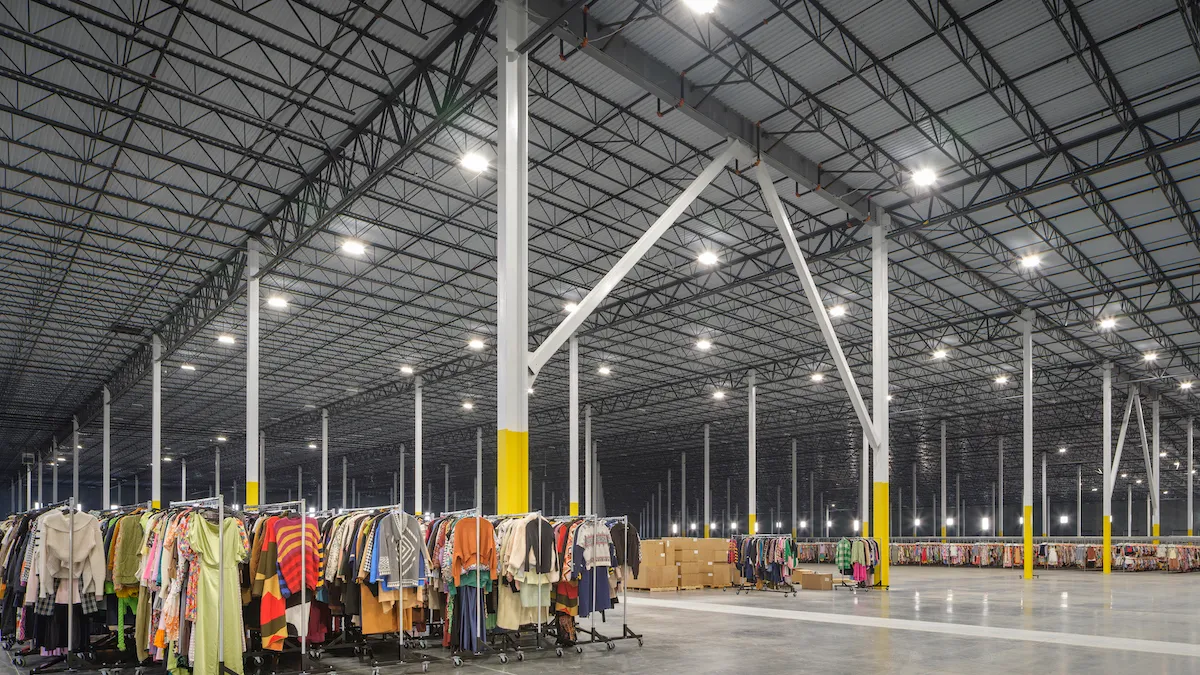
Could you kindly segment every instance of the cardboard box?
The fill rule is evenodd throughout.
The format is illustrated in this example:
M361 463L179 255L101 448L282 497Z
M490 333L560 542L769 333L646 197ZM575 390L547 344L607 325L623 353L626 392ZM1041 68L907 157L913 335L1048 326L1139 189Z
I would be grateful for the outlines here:
M815 573L814 570L798 568L793 570L791 580L794 585L802 585L803 576L807 574L811 574Z
M627 579L627 587L630 589L637 589L644 590L649 588L650 569L643 565L638 572L640 572L635 578L631 573Z
M678 550L687 549L698 549L702 540L697 538L689 537L669 537L662 540L667 548Z
M802 577L802 588L805 590L824 590L833 591L833 574L808 573Z
M678 562L677 564L680 574L701 574L701 563L693 561L688 561L686 562Z
M679 577L679 587L699 587L703 585L703 581L699 573L692 574L681 574Z
M664 543L660 540L643 540L641 543L641 555L643 560L650 558L660 558L664 551Z
M675 558L676 562L700 562L701 560L700 550L695 548L686 548L684 549L679 549L675 551Z
M710 583L713 588L723 588L731 585L732 581L732 566L728 564L715 564L710 569Z
M728 561L728 553L727 549L707 548L709 549L701 549L702 558L705 562L724 563Z
M646 590L647 589L675 588L677 584L677 578L676 567L659 566L651 567L642 566L637 579L630 578L629 588Z

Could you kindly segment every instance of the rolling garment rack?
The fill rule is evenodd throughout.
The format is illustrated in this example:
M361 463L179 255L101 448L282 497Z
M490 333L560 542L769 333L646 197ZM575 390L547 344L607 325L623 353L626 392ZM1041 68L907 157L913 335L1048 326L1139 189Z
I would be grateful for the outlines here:
M14 665L25 666L25 656L38 656L31 652L32 647L17 650L18 646L30 641L27 637L25 640L17 640L15 635L4 635L2 645L4 650L12 652ZM39 516L55 508L68 505L71 499L68 499L25 511L20 514L29 518L31 523ZM29 537L36 536L32 526L27 535ZM61 662L61 659L55 662Z
M376 657L375 646L395 641L397 649L397 660L394 665L407 665L412 663L406 659L406 650L413 653L419 647L423 649L428 647L427 639L407 635L404 629L403 574L400 574L400 592L397 607L399 622L398 632L393 636L369 637L351 624L348 616L343 616L341 633L333 640L327 640L308 655L319 661L326 650L350 647L355 655L360 661L371 660L372 675L380 675L380 662ZM331 509L317 513L315 517L333 517L346 514L376 512L391 514L407 515L400 504L381 506ZM418 653L421 672L428 672L430 662L436 659L424 653ZM334 675L332 667L329 672Z
M296 626L299 637L300 668L297 672L303 675L308 675L310 668L310 657L307 636L309 621L312 610L307 593L307 528L309 517L306 510L306 499L256 505L243 506L243 511L257 513L260 517L269 513L288 513L292 507L298 507L301 521L301 532L300 619L301 625ZM261 630L260 626L256 648L245 650L244 659L248 662L252 661L260 667L264 665L269 654L271 661L271 674L279 673L278 664L280 654L289 652L286 645L279 651L267 650L262 647Z
M488 631L488 641L491 648L497 651L502 664L508 662L507 651L512 650L519 662L525 659L522 626L514 630L497 627ZM547 648L544 638L549 632L544 622L538 621L533 632L534 638L533 649L540 650ZM493 526L504 519L520 519L532 516L545 519L539 510L517 514L504 514L491 517L489 521L494 519ZM499 556L500 546L497 540L497 553L498 583L502 582L504 574L503 563ZM561 647L557 647L556 652L560 657L562 653ZM538 528L540 545L541 528ZM500 641L500 645L497 649L496 642ZM499 588L494 590L499 595ZM524 559L523 564L528 562ZM547 610L547 621L549 614Z
M740 595L744 591L748 593L752 591L780 593L797 597L797 592L793 585L786 577L780 582L772 582L760 580L762 584L761 589L757 583L748 585L745 576L741 574L739 569L739 575L741 582L736 589L736 594ZM733 537L740 557L743 542L772 539L782 539L791 542L794 550L795 542L790 534L756 534L754 535L737 535Z
M629 559L634 554L629 547L629 531L630 527L629 518L626 514L625 516L603 518L606 528L609 521L623 524L623 538L625 557L620 566L622 586L621 590L622 594L621 600L622 610L622 630L620 636L612 637L598 636L606 645L607 649L611 650L615 649L615 641L630 639L635 639L639 647L643 645L643 635L637 633L630 628L627 620L628 600L628 589L629 577L632 573L632 566ZM602 615L602 622L606 622L606 615ZM640 548L637 553L640 561Z
M224 590L225 571L224 538L223 530L225 514L223 495L218 495L213 497L173 502L169 503L171 507L191 507L212 509L214 503L217 513L218 559L218 651L219 675L239 675L226 665L224 654L225 638L224 609L226 601Z
M479 651L464 652L460 642L459 649L451 649L451 661L456 668L464 665L463 653L467 653L474 657L483 657L489 652L497 650L488 642L489 632L486 626L486 609L482 585L475 585L478 626L473 640ZM480 509L475 508L440 513L439 517L474 518L483 520ZM475 527L477 564L480 558L480 523L477 522ZM451 630L458 630L451 620L447 612L443 612L443 632L447 624L451 625ZM503 649L498 652L499 661L504 664L508 663L508 657ZM523 652L518 651L518 660L523 660ZM456 592L461 592L462 586L456 586ZM451 636L451 645L455 644Z
M119 639L115 631L102 639L91 644L91 653L93 662L100 667L100 675L118 675L121 667L127 665L132 665L140 668L136 661L136 654L131 654L128 649L122 651L118 650ZM127 505L117 506L99 511L94 511L93 514L98 514L98 518L105 519L129 514L140 509L153 512L152 501L147 501ZM101 662L100 650L114 650L126 660L119 662ZM125 625L125 636L126 644L133 644L135 629L135 624Z
M865 581L853 581L853 583L848 583L845 575L841 569L837 570L840 577L839 583L833 586L834 590L844 589L851 590L855 595L859 591L868 592L872 589L886 590L888 587L884 586L881 580L877 580L869 584ZM865 542L871 542L874 540L870 537L842 537L852 544L856 540L862 540ZM880 549L880 558L884 555L882 549ZM874 565L868 569L875 569Z

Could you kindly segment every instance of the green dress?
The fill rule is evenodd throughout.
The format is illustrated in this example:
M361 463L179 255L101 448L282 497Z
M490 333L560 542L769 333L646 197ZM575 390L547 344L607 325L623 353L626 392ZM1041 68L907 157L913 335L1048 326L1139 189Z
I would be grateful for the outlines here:
M244 635L240 586L238 579L238 565L247 559L249 546L244 526L238 518L226 518L222 525L223 541L219 539L216 525L196 513L188 533L189 544L196 553L200 562L200 575L197 594L197 614L195 628L195 657L192 671L196 675L218 675L220 668L220 657L218 615L220 597L224 595L224 664L230 671L242 675L243 669ZM219 566L222 546L224 561L224 573L223 586Z

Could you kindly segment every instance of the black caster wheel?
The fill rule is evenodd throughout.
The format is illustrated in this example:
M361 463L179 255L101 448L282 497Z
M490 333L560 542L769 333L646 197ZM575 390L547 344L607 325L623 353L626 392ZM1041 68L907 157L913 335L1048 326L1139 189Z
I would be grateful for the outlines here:
M363 649L359 646L355 646L353 649L353 653L357 656L361 654Z
M610 641L606 643L607 650L611 651L615 649L615 643L611 641Z
M22 667L25 665L25 660L23 656L18 655L13 657L13 661L14 665Z
M452 657L452 662L455 667L462 667L463 663L463 658L457 656Z
M523 661L524 659L524 653L519 651L516 654L517 661Z
M378 672L379 665L378 661L374 659L372 661L372 666L375 672L375 675L378 675L377 670Z
M557 647L556 646L555 651L556 656L561 658L563 655L563 650L561 647Z
M508 659L507 655L503 653L499 655L499 660L501 664L506 664L508 663Z
M576 653L578 654L582 654L583 652L583 647L579 645L578 644L575 648Z

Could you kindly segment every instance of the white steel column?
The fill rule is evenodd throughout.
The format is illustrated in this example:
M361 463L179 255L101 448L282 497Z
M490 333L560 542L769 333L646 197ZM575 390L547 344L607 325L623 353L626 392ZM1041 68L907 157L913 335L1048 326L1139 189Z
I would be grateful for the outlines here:
M861 524L861 530L857 533L864 537L870 537L869 525L871 518L870 490L871 486L870 456L871 452L869 434L863 429L862 438L859 478L860 490L859 516ZM793 439L793 447L795 442Z
M1132 537L1133 508L1132 501L1132 483L1127 483L1127 536ZM1110 547L1105 550L1111 550Z
M889 435L890 417L888 400L889 378L889 331L888 242L887 238L888 218L884 214L872 229L872 380L873 420L876 438L873 461L874 503L873 516L874 536L878 541L882 555L879 568L879 582L885 588L889 586L890 528L889 487L890 454Z
M1022 509L1024 521L1023 534L1023 578L1030 581L1033 577L1033 491L1033 363L1032 333L1034 317L1032 310L1025 309L1022 313L1022 358L1023 374L1022 378L1023 396L1023 464ZM1105 555L1106 560L1111 556Z
M36 503L43 506L45 503L43 489L43 478L45 459L41 452L36 453L37 475L37 484ZM50 462L57 462L56 456L51 455Z
M587 404L584 409L584 452L585 474L584 485L585 513L592 516L595 512L594 508L593 469L592 452L591 415L591 405ZM668 518L670 514L668 509Z
M686 534L688 531L688 524L686 494L686 453L681 453L680 460L681 464L680 479L681 520L681 530Z
M1004 537L1004 495L1005 491L1004 482L1004 437L1000 437L998 445L998 511L996 515L998 536Z
M497 513L521 513L529 511L528 420L529 357L528 330L528 99L529 79L528 56L516 48L527 38L529 21L527 5L520 0L501 0L498 10L496 56L498 72L497 195L497 440Z
M483 451L482 428L477 428L476 443L476 468L475 497L474 502L475 506L482 514L483 472Z
M73 431L72 436L72 494L75 504L79 506L79 457L80 443L78 418L73 415L72 422ZM100 509L106 508L107 505L100 505ZM1156 425L1157 423L1157 412L1156 414Z
M703 495L704 499L703 514L703 527L704 537L707 538L711 536L710 527L712 521L711 510L710 458L709 437L709 424L705 423L703 430L704 436L704 448ZM794 474L794 463L793 465L793 476Z
M1112 400L1111 364L1105 363L1103 367L1102 401L1102 466L1103 496L1102 519L1102 537L1103 551L1107 553L1102 556L1103 574L1111 574L1111 555L1107 554L1111 549L1112 492L1115 485L1112 475L1112 412L1111 408Z
M180 499L186 501L187 499L187 462L186 458L181 458L181 476L180 495Z
M946 421L943 419L940 424L940 490L941 495L940 497L941 535L944 539L947 535L946 515L947 511L947 470Z
M59 464L58 457L59 449L56 439L52 443L52 472L51 501L56 504L59 500Z
M161 370L162 349L160 337L156 333L152 338L152 427L151 434L152 438L151 479L151 500L153 508L161 508L161 467L162 463L161 418L162 377Z
M673 536L679 532L672 531L673 506L672 502L673 496L673 470L668 468L667 477L667 504L666 508L667 524L667 528L670 535ZM590 505L590 492L589 494L589 507ZM591 514L590 508L588 513Z
M912 502L913 536L918 537L918 524L919 520L918 499L917 484L918 466L915 462L912 466Z
M450 512L450 490L449 486L450 482L450 469L448 464L444 464L444 508L444 512Z
M406 508L406 446L402 443L400 447L399 470L399 479L397 489L397 502L400 506L403 512ZM417 510L414 507L413 511L405 511L412 514Z
M106 508L113 503L111 499L111 443L110 439L111 425L111 398L109 389L106 385L103 390L102 457L102 508Z
M569 515L576 516L579 512L579 358L577 338L573 335L569 341Z
M965 516L963 512L961 497L961 474L956 472L955 483L955 505L956 525L955 536L961 536L966 531L965 524Z
M247 251L246 273L247 279L246 309L247 313L246 336L246 488L245 501L246 505L259 505L260 454L259 423L259 308L260 282L258 278L259 270L259 252L252 242Z
M303 466L297 466L297 493L296 500L304 500L303 472ZM395 483L395 473L393 473Z
M348 483L347 479L348 475L348 467L347 456L343 454L342 461L342 485L341 494L342 508L346 510L350 505L347 498L348 494Z
M1049 536L1049 503L1047 491L1047 453L1043 452L1042 456L1041 479L1042 533L1043 537Z
M757 490L757 459L756 436L756 375L752 370L748 375L748 496L748 527L747 534L752 535L758 533L757 522L756 502Z
M1160 536L1161 516L1161 493L1160 472L1161 458L1160 435L1160 403L1159 396L1155 395L1151 400L1152 418L1152 451L1151 456L1153 471L1152 481L1150 487L1150 493L1152 497L1152 509L1151 536L1156 537ZM1157 538L1153 543L1158 544Z
M414 507L415 515L419 516L423 514L422 486L422 379L419 375L415 378L414 397L414 498Z
M260 429L259 434L258 454L259 478L259 503L269 503L269 499L267 499L267 493L268 487L266 478L267 477L265 455L266 451L265 440L265 430Z
M1194 508L1193 504L1194 478L1195 469L1194 464L1194 417L1188 417L1187 422L1187 498L1186 502L1187 514L1187 536L1194 536Z
M798 531L797 489L797 440L792 438L791 448L791 528L793 539L797 539ZM864 515L864 524L866 516ZM864 525L864 532L866 531Z
M1082 496L1083 492L1082 479L1082 464L1077 465L1077 492L1076 529L1076 536L1082 536L1082 517L1083 513L1082 508Z

